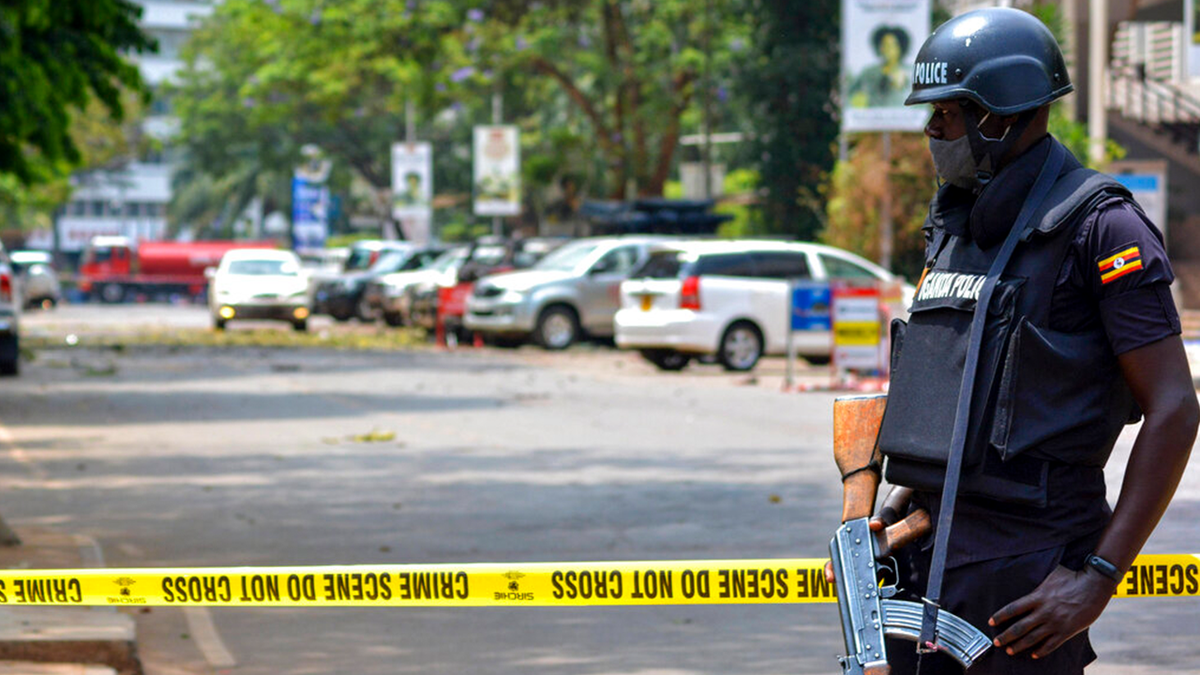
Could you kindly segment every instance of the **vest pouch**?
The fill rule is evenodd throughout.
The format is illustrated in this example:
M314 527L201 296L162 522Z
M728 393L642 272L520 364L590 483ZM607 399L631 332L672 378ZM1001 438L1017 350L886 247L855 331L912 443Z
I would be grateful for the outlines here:
M902 343L897 350L894 346L889 401L881 427L878 445L887 459L884 476L890 483L928 490L941 489L948 458L975 303L958 297L915 301L910 318L902 331ZM1015 301L1024 279L999 282L993 294L977 369L973 405L963 463L966 472L982 464L990 428L990 401L1013 321Z
M996 403L996 413L990 443L1006 464L1021 455L1084 466L1103 467L1122 428L1134 415L1136 408L1105 334L1100 330L1078 333L1065 333L1035 326L1022 318L1010 337Z

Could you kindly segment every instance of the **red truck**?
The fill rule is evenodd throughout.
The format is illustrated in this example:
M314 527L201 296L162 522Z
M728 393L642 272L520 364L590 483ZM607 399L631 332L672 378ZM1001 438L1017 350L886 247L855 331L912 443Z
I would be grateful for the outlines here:
M128 237L104 236L93 238L82 255L78 277L79 290L105 302L116 303L142 296L184 295L194 298L204 293L209 285L204 270L217 266L225 252L239 248L277 248L276 243L267 241L202 241L190 242L144 241L136 242Z

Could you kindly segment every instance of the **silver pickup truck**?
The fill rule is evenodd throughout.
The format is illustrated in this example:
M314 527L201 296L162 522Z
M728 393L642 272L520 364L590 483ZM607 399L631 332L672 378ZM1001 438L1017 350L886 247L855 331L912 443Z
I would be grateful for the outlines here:
M650 245L657 242L670 241L671 237L627 236L580 239L564 245L528 269L487 276L476 283L466 305L464 324L467 329L482 334L493 343L512 346L531 338L543 348L553 350L564 349L585 336L606 337L613 335L613 317L620 305L619 289L621 282L647 257Z

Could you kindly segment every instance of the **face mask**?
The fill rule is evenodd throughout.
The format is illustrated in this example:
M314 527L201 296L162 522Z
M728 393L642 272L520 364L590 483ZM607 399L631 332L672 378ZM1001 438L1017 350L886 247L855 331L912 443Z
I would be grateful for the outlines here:
M978 169L971 148L969 140L965 135L955 140L951 141L929 138L929 145L936 172L942 180L961 188L974 192L981 186L977 175Z

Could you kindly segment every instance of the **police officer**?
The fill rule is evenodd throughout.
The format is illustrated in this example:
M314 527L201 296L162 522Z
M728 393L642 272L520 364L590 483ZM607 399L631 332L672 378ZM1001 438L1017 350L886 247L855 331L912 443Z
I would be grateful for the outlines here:
M885 455L884 476L894 486L872 527L892 522L912 508L927 508L936 522L934 535L909 550L911 599L957 614L993 637L994 645L969 672L1078 674L1095 657L1086 635L1165 510L1186 466L1200 414L1181 339L1179 319L1168 288L1173 276L1159 232L1119 183L1083 167L1047 130L1050 104L1073 90L1059 47L1046 27L1025 11L997 8L966 13L937 28L918 52L909 104L932 104L932 116L925 130L941 184L925 225L927 260L908 322L893 325L893 378L878 444ZM1107 503L1103 468L1124 424L1142 420L1114 510ZM961 672L957 664L935 651L916 655L911 642L889 645L894 672Z

